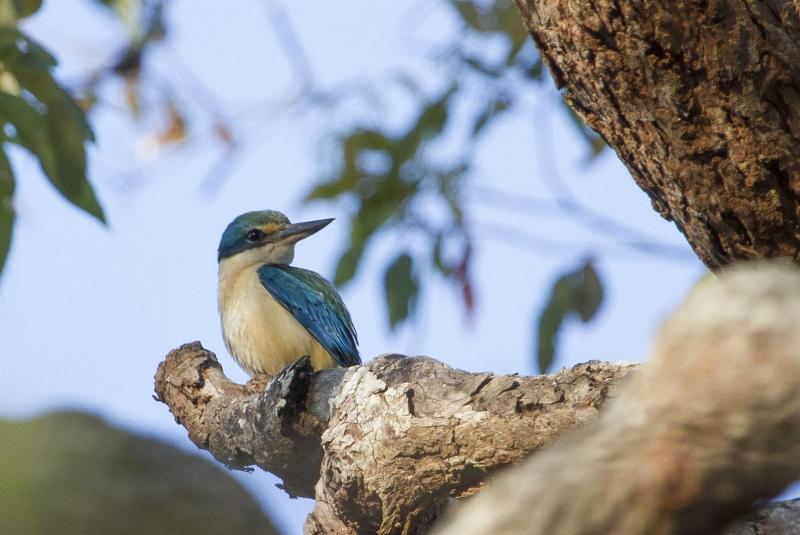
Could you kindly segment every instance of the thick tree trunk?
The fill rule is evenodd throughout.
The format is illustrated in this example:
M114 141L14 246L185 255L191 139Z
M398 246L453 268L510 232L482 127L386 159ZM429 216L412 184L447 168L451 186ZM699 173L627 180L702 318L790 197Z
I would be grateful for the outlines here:
M800 21L797 3L787 0L648 0L629 2L615 0L515 0L556 84L565 91L566 100L586 123L603 136L651 198L654 208L683 232L700 258L712 269L738 259L781 256L796 258L800 249Z

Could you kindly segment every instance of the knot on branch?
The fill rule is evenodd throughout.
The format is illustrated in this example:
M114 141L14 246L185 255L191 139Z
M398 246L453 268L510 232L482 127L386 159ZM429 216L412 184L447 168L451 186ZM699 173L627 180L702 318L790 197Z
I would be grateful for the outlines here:
M223 373L222 368L213 353L203 348L198 341L173 350L159 366L155 379L156 399L167 404L177 421L187 429L190 439L200 448L210 451L215 458L230 468L246 470L255 465L276 474L284 480L282 487L292 496L313 496L313 487L317 480L322 453L319 438L327 420L327 402L334 397L344 370L333 370L314 373L306 357L283 369L276 377L257 376L245 385L234 384Z

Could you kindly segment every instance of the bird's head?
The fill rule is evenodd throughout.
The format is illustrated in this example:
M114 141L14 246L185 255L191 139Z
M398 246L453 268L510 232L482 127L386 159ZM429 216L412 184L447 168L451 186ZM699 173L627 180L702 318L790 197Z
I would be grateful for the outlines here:
M218 250L218 259L221 263L225 259L236 257L254 263L288 264L293 260L295 243L317 232L329 224L334 219L326 219L292 224L285 214L272 210L246 212L237 217L227 226L221 238Z

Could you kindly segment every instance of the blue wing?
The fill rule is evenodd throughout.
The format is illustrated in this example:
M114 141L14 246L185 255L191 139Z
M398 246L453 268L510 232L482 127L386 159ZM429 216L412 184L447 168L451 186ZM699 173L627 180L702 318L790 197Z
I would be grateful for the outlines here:
M309 332L333 357L340 366L350 366L362 364L357 347L357 335L348 311L333 285L321 276L312 271L285 265L267 265L261 266L258 270L259 279L264 288L306 328Z

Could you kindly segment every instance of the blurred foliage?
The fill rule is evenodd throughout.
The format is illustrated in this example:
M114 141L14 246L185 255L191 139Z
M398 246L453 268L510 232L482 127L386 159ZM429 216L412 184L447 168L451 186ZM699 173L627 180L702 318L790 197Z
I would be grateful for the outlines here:
M565 321L572 317L576 317L585 323L591 320L597 312L603 300L603 287L592 262L588 259L581 267L560 276L555 280L548 300L538 320L536 360L541 373L547 372L552 366L555 356L557 337Z
M141 117L140 92L140 74L144 56L150 45L162 39L166 33L163 14L165 2L161 0L93 0L100 6L111 11L126 30L126 42L113 63L91 74L82 86L73 88L74 96L55 80L52 74L57 64L56 59L44 48L18 28L19 20L34 14L41 6L41 0L0 0L0 120L3 126L0 136L0 274L10 248L14 224L13 194L15 187L15 175L6 152L9 143L24 147L36 157L48 179L69 202L105 223L105 216L87 176L85 144L95 140L85 115L96 104L98 88L108 77L119 77L125 82L128 104L135 119ZM157 107L166 120L163 129L152 136L151 143L156 147L179 142L185 139L187 130L185 116L171 92L163 92ZM230 133L221 124L218 128L220 138L230 140Z
M389 121L377 120L379 127L356 123L336 135L334 141L338 164L317 183L306 196L306 201L341 200L349 212L349 239L337 262L334 283L344 285L354 277L372 239L383 231L393 229L429 252L415 255L418 269L411 269L412 258L407 252L389 261L384 268L386 284L402 281L397 289L386 288L388 323L393 328L414 316L416 297L425 289L420 275L432 271L452 281L468 315L474 308L474 291L470 273L471 252L473 245L468 218L469 208L461 192L473 169L473 160L485 132L506 113L516 111L515 106L526 86L546 81L542 64L511 0L493 2L453 0L446 3L460 23L459 35L434 55L445 80L440 91L431 97L422 93L423 80L408 72L397 73L391 83L410 92L418 102L416 116L403 128L394 131L384 125ZM588 129L575 117L576 125L589 144L592 156L598 154L604 145L599 137ZM456 154L447 158L438 157L432 147L451 146L456 136L464 137ZM468 128L463 128L464 118L460 116L466 110ZM457 127L467 132L453 132Z
M413 268L413 257L405 252L398 257L385 272L385 285L386 299L389 310L389 322L392 327L397 323L407 317L415 307L419 290L418 281L414 275Z
M70 202L103 222L103 211L86 176L86 162L85 143L93 140L92 133L83 113L70 96L55 80L51 74L57 63L52 55L16 27L19 18L30 15L39 7L40 1L4 0L0 4L0 119L2 126L0 133L0 271L4 265L10 245L14 219L13 198L15 176L6 153L9 144L15 144L28 150L36 157L44 173L55 188Z
M165 443L114 428L94 416L77 412L55 412L26 421L0 420L0 532L10 534L40 534L57 533L63 535L102 534L106 535L167 534L217 535L225 533L270 535L279 533L249 493L224 469L196 455L191 455Z
M467 315L473 312L476 300L472 269L474 245L469 206L463 190L475 172L475 158L485 134L507 114L527 115L523 104L532 89L551 82L511 0L443 0L440 4L455 20L458 30L439 45L426 47L437 76L412 70L397 72L381 86L337 88L329 92L314 87L297 38L289 39L290 60L310 79L302 80L303 90L289 105L304 106L314 103L329 107L354 96L374 100L380 94L400 90L415 104L405 123L395 127L386 113L369 122L356 120L331 134L335 162L306 194L306 201L338 201L348 213L349 238L336 263L334 282L342 286L354 278L375 237L389 230L402 239L399 252L386 259L383 269L388 326L393 329L414 318L416 306L434 274L450 281ZM183 97L190 91L204 113L211 115L213 136L232 153L237 141L229 124L195 76L191 88L174 86L164 77L147 76L147 57L154 46L169 36L165 13L168 0L88 0L113 16L125 35L114 59L71 87L75 100L51 77L56 60L17 28L18 19L33 14L40 6L41 0L0 0L0 116L4 124L0 154L0 270L10 244L14 219L13 198L15 176L4 151L8 141L31 150L54 186L71 202L103 221L103 213L86 177L85 143L93 138L84 115L96 106L106 80L123 81L130 118L143 124L156 117L161 126L146 137L143 148L154 157L162 147L186 143L193 131ZM604 149L603 141L589 129L565 106L594 157ZM276 3L267 6L280 39L290 34L289 22Z

